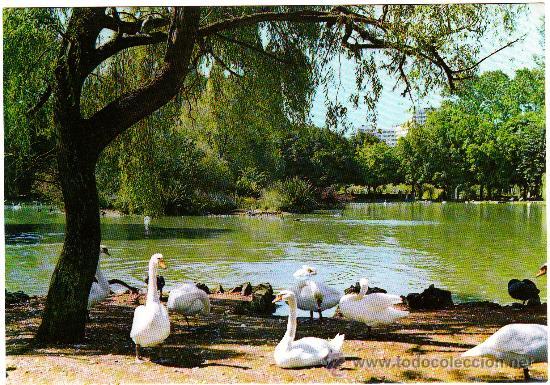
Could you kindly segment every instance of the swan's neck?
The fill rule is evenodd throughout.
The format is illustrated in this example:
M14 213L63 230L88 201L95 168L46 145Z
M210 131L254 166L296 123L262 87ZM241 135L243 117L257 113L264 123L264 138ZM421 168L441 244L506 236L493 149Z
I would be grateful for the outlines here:
M286 332L281 342L281 343L286 342L284 343L290 344L295 338L297 323L297 305L295 299L289 299L288 303L289 307L289 314L287 328Z
M109 283L107 279L99 267L99 262L96 271L96 275L99 286L103 289L105 289L109 287Z
M157 267L154 262L150 262L149 267L149 275L147 295L147 303L156 302L156 303L160 302L159 297L157 291L158 291L157 286Z

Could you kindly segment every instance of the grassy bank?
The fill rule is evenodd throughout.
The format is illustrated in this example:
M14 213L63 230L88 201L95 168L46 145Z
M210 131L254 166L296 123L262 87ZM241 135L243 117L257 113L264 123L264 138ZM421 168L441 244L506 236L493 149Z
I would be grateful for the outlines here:
M189 327L179 315L171 315L171 334L161 348L144 349L144 355L152 360L143 364L134 364L133 344L129 336L133 313L137 303L130 295L114 296L92 310L84 344L55 347L36 346L33 342L43 304L43 298L33 298L29 303L6 308L6 337L8 384L78 382L83 383L160 382L164 383L185 382L195 383L208 382L232 383L239 382L418 382L437 381L468 382L487 381L496 382L523 381L521 370L506 367L480 368L454 368L401 366L385 367L361 367L362 359L406 359L450 361L459 357L460 353L479 343L503 325L514 322L546 323L546 307L517 310L510 307L493 307L486 304L458 305L449 310L416 312L396 324L375 328L369 333L364 325L337 318L330 318L321 323L300 318L297 338L308 336L331 338L337 333L346 333L343 351L347 361L338 369L315 368L294 370L287 370L276 367L271 354L286 330L286 317L259 317L236 315L232 311L238 300L212 298L213 309L209 316L192 319ZM547 364L532 365L531 374L534 379L542 381L547 379Z

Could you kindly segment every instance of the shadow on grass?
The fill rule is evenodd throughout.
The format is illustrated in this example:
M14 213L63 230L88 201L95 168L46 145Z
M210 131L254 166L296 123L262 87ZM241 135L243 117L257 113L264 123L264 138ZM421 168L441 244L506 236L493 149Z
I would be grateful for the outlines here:
M260 346L267 345L275 347L285 333L287 321L286 317L258 317L238 315L228 312L235 301L212 299L212 313L206 316L190 317L191 326L187 326L184 317L178 314L170 314L171 334L160 347L142 349L143 356L160 365L178 368L190 368L212 366L225 366L248 370L246 363L218 362L233 358L247 358L248 353L239 350L239 346ZM433 334L452 335L458 333L487 334L510 322L546 322L545 314L513 311L509 309L498 310L490 309L455 309L435 312L416 312L394 324L375 327L370 334L364 324L337 318L329 318L320 323L317 319L312 322L305 318L299 318L296 339L311 336L322 338L332 338L338 333L344 333L347 340L379 341L413 345L409 353L418 354L437 351L458 352L472 348L472 344L433 339ZM43 299L33 299L29 305L20 305L6 310L6 341L7 355L49 355L64 354L74 356L123 355L132 361L134 354L134 345L129 336L135 306L126 295L121 295L99 305L91 310L85 340L82 344L59 346L39 346L32 338L39 324L39 318L43 305ZM429 377L415 378L421 374L411 372L403 375L405 379L412 381L433 381ZM347 357L346 362L363 359L359 357ZM470 328L480 332L473 333ZM261 359L270 360L267 356Z

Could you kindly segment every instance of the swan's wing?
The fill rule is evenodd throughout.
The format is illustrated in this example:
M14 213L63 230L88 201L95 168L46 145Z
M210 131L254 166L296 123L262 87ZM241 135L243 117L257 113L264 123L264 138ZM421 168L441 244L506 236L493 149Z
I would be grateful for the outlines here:
M548 338L547 334L548 332L547 326L535 324L509 324L500 329L479 345L463 353L462 356L487 356L502 360L515 367L526 367L532 362L547 362Z
M154 313L147 311L146 305L140 305L135 309L134 314L130 336L132 338L136 337L136 336L141 334L150 327L153 321L154 317Z
M94 282L93 281L90 291L88 299L88 310L96 304L102 301L108 296L109 292L104 290L98 283Z
M535 355L539 356L542 350L547 351L547 326L534 324L509 324L500 329L479 345L464 353L465 356L478 355L495 355L503 353L511 353L531 356Z
M171 292L168 299L167 306L171 310L181 311L185 313L194 313L203 311L206 306L206 302L209 301L208 296L204 291L198 289L193 291L181 291Z
M292 343L290 348L287 352L287 356L294 360L298 360L305 365L315 365L324 364L332 349L328 341L323 339L312 337L305 337Z
M377 308L386 308L391 306L395 304L398 304L402 302L402 300L399 296L390 294L380 293L373 293L364 296L361 300L361 304L357 306L364 306L372 309Z

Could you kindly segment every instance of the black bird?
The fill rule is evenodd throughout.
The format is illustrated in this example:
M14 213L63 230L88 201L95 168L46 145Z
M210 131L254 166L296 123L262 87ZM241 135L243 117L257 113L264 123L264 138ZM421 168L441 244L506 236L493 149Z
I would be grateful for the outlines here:
M160 294L159 299L162 300L162 290L165 285L165 280L163 276L159 275L157 277L157 287L160 292ZM148 274L144 280L146 285L147 283L148 285L149 279Z
M540 290L536 287L535 283L528 279L521 281L517 279L511 279L508 284L508 293L512 298L520 300L524 302L530 299L535 299L539 297Z

